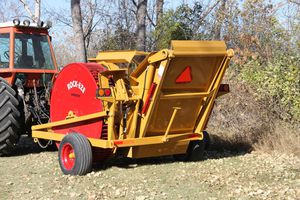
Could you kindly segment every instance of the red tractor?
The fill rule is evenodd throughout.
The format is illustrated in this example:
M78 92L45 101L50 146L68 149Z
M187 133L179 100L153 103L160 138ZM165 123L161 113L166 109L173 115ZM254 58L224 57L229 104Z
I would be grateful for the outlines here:
M52 26L48 23L30 24L30 21L26 20L21 23L17 18L11 22L0 23L0 155L9 154L23 133L30 134L31 125L48 122L49 118L49 104L50 92L55 76L58 72L58 70L51 42L51 38L48 33L48 29Z

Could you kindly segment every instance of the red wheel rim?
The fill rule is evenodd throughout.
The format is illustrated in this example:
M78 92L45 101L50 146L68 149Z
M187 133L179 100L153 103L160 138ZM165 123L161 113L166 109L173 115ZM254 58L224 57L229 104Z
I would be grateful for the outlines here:
M75 155L74 150L71 144L67 143L63 145L61 153L61 160L63 165L65 169L70 170L72 169L75 163Z

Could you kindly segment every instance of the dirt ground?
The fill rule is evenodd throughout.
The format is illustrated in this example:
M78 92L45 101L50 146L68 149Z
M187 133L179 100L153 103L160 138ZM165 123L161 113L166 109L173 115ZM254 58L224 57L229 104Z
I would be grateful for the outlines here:
M138 200L155 199L300 199L300 162L299 158L278 153L267 154L262 152L243 153L221 152L207 151L205 160L200 162L179 162L170 157L136 160L120 158L111 161L104 166L96 166L93 172L85 176L66 176L61 173L57 159L57 151L42 151L32 144L31 140L24 137L12 157L0 157L0 199L134 199Z

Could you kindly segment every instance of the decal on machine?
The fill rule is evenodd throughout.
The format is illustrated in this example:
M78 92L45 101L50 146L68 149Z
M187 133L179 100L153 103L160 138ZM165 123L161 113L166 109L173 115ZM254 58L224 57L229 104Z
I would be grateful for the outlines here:
M68 90L71 90L73 88L77 88L84 94L86 89L84 85L80 82L75 80L71 81L67 84L67 86Z
M158 78L161 79L164 71L164 66L162 65L160 65L158 69Z

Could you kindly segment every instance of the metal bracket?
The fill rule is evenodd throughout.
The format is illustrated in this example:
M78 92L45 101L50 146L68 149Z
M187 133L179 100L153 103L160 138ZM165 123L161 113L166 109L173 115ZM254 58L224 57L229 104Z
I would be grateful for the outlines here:
M181 109L181 107L173 107L174 111L173 112L167 128L163 138L163 140L162 138L163 142L168 142L169 138L168 140L168 136L169 132L174 120L177 113L177 111Z

